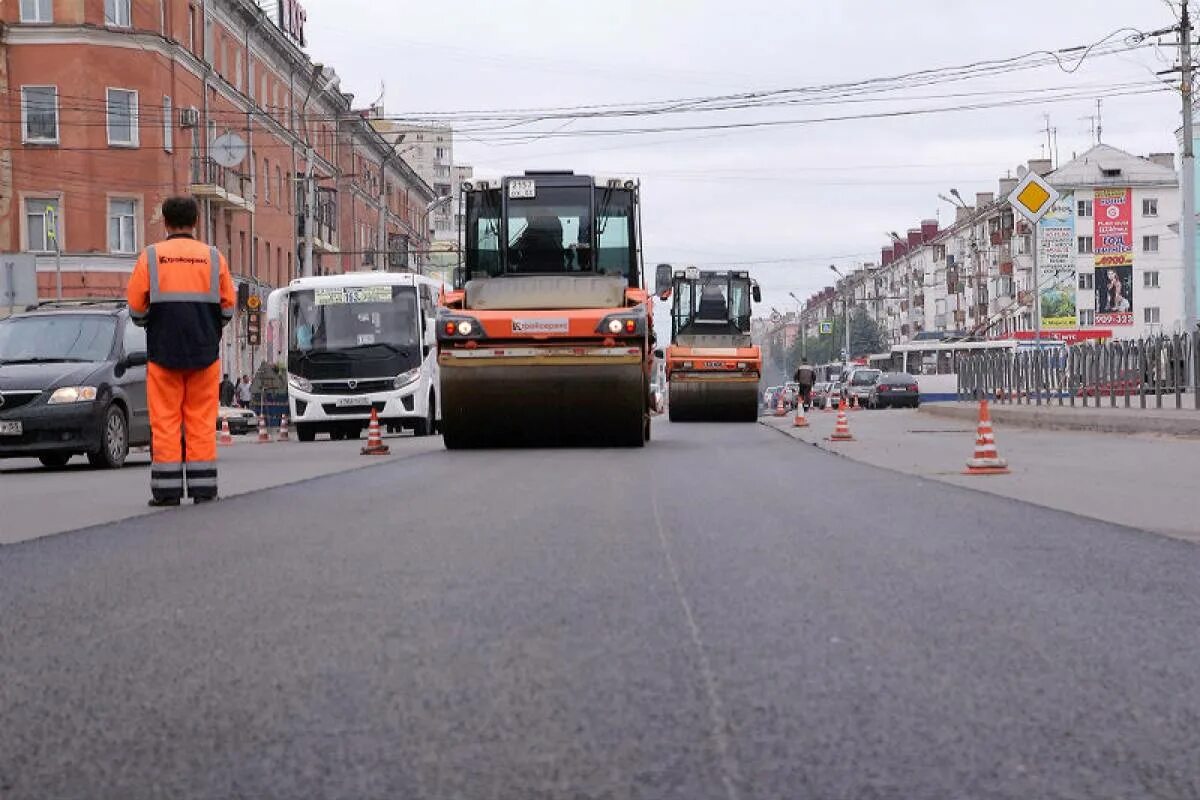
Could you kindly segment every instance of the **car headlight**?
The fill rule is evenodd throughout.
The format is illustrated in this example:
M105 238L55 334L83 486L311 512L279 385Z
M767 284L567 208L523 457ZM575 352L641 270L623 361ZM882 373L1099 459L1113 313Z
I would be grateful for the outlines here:
M55 390L48 401L49 404L66 404L91 401L95 400L97 396L97 388L90 386L77 386L75 387L62 387Z
M290 373L288 373L288 383L291 387L303 392L312 392L312 385L309 380L301 376Z
M398 375L394 380L394 389L400 389L418 380L420 376L420 369L416 368Z

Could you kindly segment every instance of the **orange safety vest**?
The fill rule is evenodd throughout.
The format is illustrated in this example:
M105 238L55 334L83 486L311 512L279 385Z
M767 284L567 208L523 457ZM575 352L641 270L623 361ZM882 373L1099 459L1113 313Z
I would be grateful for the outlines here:
M216 248L204 244L187 235L177 233L165 241L147 248L138 258L126 293L133 321L147 328L147 354L152 363L171 369L202 369L218 361L222 327L232 319L236 300L236 294L227 263Z

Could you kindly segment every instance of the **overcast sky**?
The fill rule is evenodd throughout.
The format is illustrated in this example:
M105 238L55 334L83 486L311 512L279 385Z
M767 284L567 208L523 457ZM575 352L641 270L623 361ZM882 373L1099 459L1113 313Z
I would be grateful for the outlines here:
M474 165L479 174L496 175L536 168L565 168L607 176L637 176L643 180L645 262L714 264L779 261L748 266L763 286L768 304L788 311L790 290L803 298L830 282L829 263L844 267L878 258L888 230L904 231L926 217L952 218L953 210L936 196L954 186L967 198L979 191L996 191L996 180L1026 160L1045 154L1044 114L1056 129L1061 162L1091 146L1095 97L1103 98L1103 141L1136 154L1174 150L1179 116L1178 93L1150 92L1156 71L1172 66L1177 52L1164 46L1090 57L1071 75L1053 66L909 90L880 101L602 121L543 124L533 129L568 135L520 143L489 141L495 134L456 138L456 162ZM1159 0L1011 0L1005 4L916 0L903 3L794 0L613 0L591 5L557 0L495 0L461 3L379 2L375 0L306 0L311 57L335 68L360 107L375 101L383 85L389 117L419 112L594 105L841 83L1092 43L1125 26L1146 32L1174 24L1178 4ZM733 130L585 137L576 131L648 125L692 126L754 120L797 120L1015 99L1034 99L1027 105L924 115ZM1108 40L1119 47L1129 30Z

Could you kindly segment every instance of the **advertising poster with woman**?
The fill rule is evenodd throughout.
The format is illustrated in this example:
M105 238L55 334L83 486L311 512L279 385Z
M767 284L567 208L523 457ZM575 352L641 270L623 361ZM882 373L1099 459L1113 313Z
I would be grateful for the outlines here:
M1132 192L1130 188L1110 189L1097 188L1094 197L1094 249L1096 308L1095 321L1096 325L1121 326L1133 325L1133 305Z

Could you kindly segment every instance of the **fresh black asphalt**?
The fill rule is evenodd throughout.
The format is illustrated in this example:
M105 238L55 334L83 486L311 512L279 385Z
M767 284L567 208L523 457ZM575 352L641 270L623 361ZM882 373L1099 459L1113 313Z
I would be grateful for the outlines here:
M222 502L0 548L0 799L20 798L407 798L447 800L854 798L1200 798L1200 550L1193 545L858 464L749 424L671 425L659 420L646 450L600 449L440 452Z

